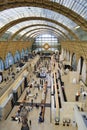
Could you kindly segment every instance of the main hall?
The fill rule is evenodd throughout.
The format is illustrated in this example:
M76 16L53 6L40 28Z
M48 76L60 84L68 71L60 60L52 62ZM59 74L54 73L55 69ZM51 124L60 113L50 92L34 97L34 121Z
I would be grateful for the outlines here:
M15 129L20 130L42 130L87 130L87 0L0 0L0 130L11 130Z

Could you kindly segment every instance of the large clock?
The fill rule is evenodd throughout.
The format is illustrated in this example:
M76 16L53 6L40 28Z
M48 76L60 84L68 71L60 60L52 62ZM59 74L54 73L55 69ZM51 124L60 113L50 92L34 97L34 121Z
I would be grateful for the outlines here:
M49 44L47 43L46 42L43 46L44 49L47 50L50 48Z

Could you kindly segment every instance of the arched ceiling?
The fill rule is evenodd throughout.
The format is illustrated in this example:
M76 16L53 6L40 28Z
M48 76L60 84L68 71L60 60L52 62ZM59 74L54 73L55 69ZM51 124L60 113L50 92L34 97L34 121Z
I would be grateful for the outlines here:
M11 27L15 26L15 28L17 28L17 24L20 23L24 22L30 20L28 21L35 20L35 21L38 20L48 22L50 22L52 27L55 26L52 24L56 24L56 25L61 27L60 32L64 37L64 33L63 30L67 30L65 31L68 32L68 36L69 34L73 36L73 40L74 39L78 40L79 39L74 29L79 26L81 29L87 32L87 1L85 0L1 0L0 3L0 11L1 9L0 16L0 25L1 27L0 32L0 36L2 36L8 29L10 32ZM51 27L49 27L50 29L51 31ZM55 28L57 28L56 26Z
M9 0L8 1L6 0L1 0L0 6L0 10L4 10L9 8L22 7L27 6L40 7L54 11L58 13L62 14L71 19L76 23L85 29L86 28L87 30L87 25L85 20L87 17L87 16L83 16L86 15L86 14L83 15L81 11L81 10L85 12L87 11L87 5L86 0L65 0L67 1L63 0L62 1L60 0L55 0L57 1L51 0L28 0L30 1L26 0L27 1L23 0L11 0L13 1Z
M30 36L27 37L27 41L29 41L29 39L34 38L36 38L40 36L38 35L42 35L46 33L47 33L47 31L45 30L41 30L37 31L39 30L33 30L35 31L28 35ZM60 36L59 38L58 36L58 40L61 40L59 39L63 40L69 40L67 37L67 39L64 37ZM55 35L57 38L57 36L56 32L52 32L54 31L50 32L52 31L48 32L48 33L48 34ZM64 39L64 38L65 38L66 39Z
M30 21L21 22L17 24L16 24L7 30L8 31L12 33L12 35L18 31L19 30L23 28L24 27L25 27L37 24L37 25L40 24L46 24L52 27L54 27L61 30L65 33L68 34L66 33L70 33L62 27L54 23L46 21L47 20L28 20Z
M63 35L64 34L62 34L54 29L47 27L40 27L42 28L38 27L40 28L35 28L29 31L25 31L27 32L23 34L18 40L22 40L24 38L28 39L26 38L29 37L30 34L36 30L40 31L41 30L46 30L47 32L52 31L50 32L55 32L56 36L60 36L59 37ZM63 37L65 37L64 35Z
M9 40L13 40L15 37L15 36L19 35L20 32L25 31L26 33L26 29L30 30L31 28L32 27L37 28L38 26L41 27L42 26L43 27L44 26L52 28L60 32L68 39L69 39L69 36L64 32L57 28L53 26L48 25L43 23L44 24L35 24L28 26L23 27L17 31L11 36Z
M32 38L35 36L37 39L37 35L39 38L39 35L48 34L53 35L57 38L58 37L58 33L50 29L51 30L45 29L41 29L39 30L35 30L31 32L32 33L28 35L26 39L26 41L30 41L28 40ZM65 39L61 36L60 38L63 38L63 40ZM58 39L59 41L59 38Z
M76 34L70 29L66 26L59 22L55 20L44 17L23 17L25 18L21 18L13 21L7 24L3 27L0 29L0 36L4 34L2 33L6 33L4 32L6 31L11 27L21 22L27 21L30 20L39 20L43 21L43 20L54 23L62 27L70 33L73 37L73 38L78 40L78 38Z
M48 25L40 24L35 24L37 25L32 25L26 28L25 27L20 30L22 31L18 30L20 31L16 32L16 34L12 35L14 36L18 36L17 35L18 32L20 34L18 34L20 39L20 36L22 40L23 36L27 34L27 33L31 33L33 31L38 29L39 27L40 29L47 28L52 29L52 30L57 32L59 34L65 36L63 37L67 37L65 38L69 40L69 37L64 33L60 30L54 27ZM14 37L12 37L12 38L13 38ZM12 40L12 39L11 38L11 40Z

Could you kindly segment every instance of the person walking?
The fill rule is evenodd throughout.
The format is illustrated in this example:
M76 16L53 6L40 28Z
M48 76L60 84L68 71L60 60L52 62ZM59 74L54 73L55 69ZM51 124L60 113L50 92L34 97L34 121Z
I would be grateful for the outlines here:
M18 124L21 122L20 117L18 117Z

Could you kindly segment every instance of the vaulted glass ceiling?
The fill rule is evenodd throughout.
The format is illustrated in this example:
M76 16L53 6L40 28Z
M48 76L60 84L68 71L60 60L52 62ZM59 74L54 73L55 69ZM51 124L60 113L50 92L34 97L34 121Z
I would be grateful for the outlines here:
M1 11L0 14L0 26L2 27L6 25L8 23L14 20L19 19L25 17L33 17L31 16L36 17L44 17L52 19L57 21L61 23L66 26L68 26L68 28L72 29L78 25L71 20L65 16L63 15L50 10L41 8L33 7L18 7L20 8L15 8L7 10ZM16 25L15 28L17 28Z
M19 35L24 35L26 33L29 33L25 35L28 36L31 31L29 31L30 30L30 28L28 28L20 32ZM48 28L48 27L44 27L43 25L42 27L36 26L36 27L31 27L32 32L33 30L38 30L39 29L40 30L40 29ZM55 29L52 29L52 30L55 30ZM56 32L58 32L57 30ZM62 33L60 32L60 33ZM51 28L50 29L51 29ZM49 30L49 29L48 29Z
M49 0L57 3L60 3L58 4L63 5L68 8L72 10L81 16L85 19L87 19L87 0Z
M45 2L44 4L44 0L39 0L41 1L35 0L30 0L26 2L27 1L21 0L9 0L1 3L0 4L0 10L4 10L0 12L0 28L2 32L0 32L4 37L2 29L3 31L4 29L2 28L6 26L4 25L11 23L13 20L15 24L12 25L14 26L10 26L4 31L8 30L7 31L6 33L11 32L8 34L12 35L16 34L17 31L20 30L17 35L23 36L26 32L30 31L35 28L39 28L39 25L37 24L41 24L40 26L43 30L43 26L46 25L47 28L47 25L51 28L50 26L54 27L54 31L55 30L57 30L55 28L60 29L56 31L59 31L60 33L60 34L69 36L72 39L78 39L79 36L75 29L77 28L75 27L81 27L84 31L84 35L87 28L86 24L87 18L87 0L45 0ZM15 21L16 20L17 20L22 18L32 18L32 19L26 20L24 22L20 20L18 21L21 21L17 24ZM49 22L48 21L48 20L33 19L34 18L45 18L50 19ZM22 30L21 30L23 27L27 27ZM73 11L71 16L70 12ZM54 20L55 22L50 21L50 20ZM57 22L60 24L57 24L55 23ZM41 27L42 23L44 25ZM58 32L58 36L60 36L59 34ZM50 29L48 32L51 31ZM37 26L34 26L35 24ZM32 24L33 26L31 26ZM22 4L23 3L25 4ZM26 7L23 7L24 6ZM68 10L69 9L71 10ZM47 29L46 30L47 32Z
M35 41L37 46L42 45L44 45L44 43L48 43L49 44L50 42L50 45L58 45L58 40L56 36L55 35L47 34L42 34L41 36L40 34L38 38L37 36Z
M58 45L59 45L58 40L56 36L52 34L40 34L40 35L36 37L35 42L33 45L34 48L34 45L36 49L34 50L37 51L44 51L45 50L44 45L47 44L51 46L46 50L51 51L55 51ZM39 45L39 49L38 47Z
M30 29L30 25L32 28L33 25L37 25L38 27L39 23L41 25L46 25L54 27L60 29L58 30L62 30L63 33L64 31L67 35L68 32L63 28L62 27L50 22L38 20L32 20L30 21L22 22L18 24L17 24L9 29L8 28L7 32L11 32L13 34L19 30L25 27L28 27L28 25ZM24 31L26 32L25 29ZM35 28L36 28L36 27L35 26ZM29 29L28 28L28 30L29 30ZM20 34L21 36L21 33Z
M59 39L55 33L50 31L49 32L45 32L45 30L41 32L34 32L34 35L32 32L31 36L32 38L32 36L35 37L35 41L37 37L41 37L40 36L45 34L49 35L54 36L58 39Z

